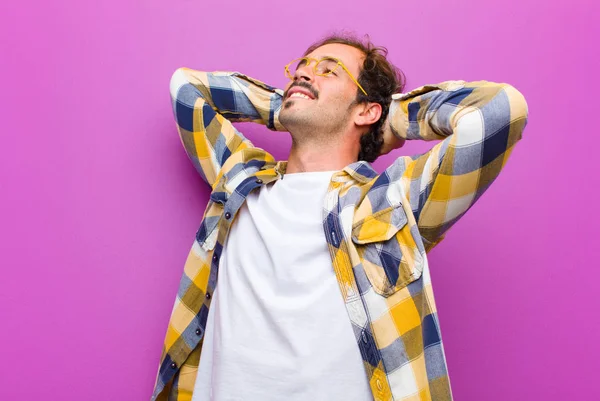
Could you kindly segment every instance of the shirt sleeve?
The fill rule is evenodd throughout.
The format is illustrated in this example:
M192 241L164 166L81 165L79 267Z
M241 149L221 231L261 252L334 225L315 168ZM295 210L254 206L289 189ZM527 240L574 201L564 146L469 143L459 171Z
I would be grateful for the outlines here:
M385 171L395 176L402 172L398 180L409 200L427 250L433 248L444 236L447 231L484 193L502 170L515 144L520 140L527 122L528 108L524 96L511 85L482 81L473 82L447 81L436 85L427 85L405 94L394 95L388 119L387 135L392 134L400 143L403 139L442 140L426 153L412 157L401 157Z
M237 72L202 72L180 67L173 75L170 82L170 90L173 110L178 131L183 145L191 161L201 176L209 185L213 185L224 163L232 153L253 146L231 123L236 122L253 122L265 125L272 130L284 130L278 119L282 101L282 91Z

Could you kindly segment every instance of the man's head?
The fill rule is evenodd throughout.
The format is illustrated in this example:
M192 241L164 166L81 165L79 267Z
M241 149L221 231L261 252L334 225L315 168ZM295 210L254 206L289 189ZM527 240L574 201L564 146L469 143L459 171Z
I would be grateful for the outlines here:
M286 88L283 106L279 117L281 122L291 133L295 141L320 141L324 143L334 140L341 141L353 141L361 147L356 160L374 161L380 153L382 142L383 124L387 117L392 94L401 91L404 86L404 75L386 59L387 52L385 48L374 46L369 40L361 41L348 35L333 35L320 40L308 48L304 55L309 59L290 65L291 80ZM324 58L333 58L342 62L343 66L337 64L333 73L328 73L322 62L315 71L316 61ZM294 137L294 131L300 132L299 137ZM326 65L336 66L334 61ZM321 137L309 137L312 135L321 135Z

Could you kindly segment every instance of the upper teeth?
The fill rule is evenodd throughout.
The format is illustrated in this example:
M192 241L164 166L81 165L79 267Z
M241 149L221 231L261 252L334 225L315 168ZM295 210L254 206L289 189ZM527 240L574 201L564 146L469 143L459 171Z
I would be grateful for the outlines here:
M289 96L290 98L295 97L299 97L303 98L310 99L310 97L304 94L299 92L296 92Z

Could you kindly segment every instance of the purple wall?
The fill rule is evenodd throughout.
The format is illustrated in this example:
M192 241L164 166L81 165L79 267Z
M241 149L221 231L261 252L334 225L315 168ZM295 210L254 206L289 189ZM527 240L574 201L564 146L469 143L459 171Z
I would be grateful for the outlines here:
M285 84L283 66L331 27L353 29L390 48L390 57L408 76L408 89L449 79L508 81L527 96L530 122L503 175L429 256L455 398L464 401L599 399L599 259L597 185L598 107L598 5L589 0L554 3L526 0L398 2L264 1L249 7L249 1L210 2L157 0L84 2L63 0L52 2L3 2L0 6L0 135L0 246L1 398L5 400L146 400L151 394L164 335L180 276L209 192L188 161L178 139L169 104L168 83L172 71L181 65L205 70L238 70L280 87ZM287 135L247 123L237 126L258 145L285 159L290 142ZM379 171L400 154L421 152L431 144L412 144L375 162Z

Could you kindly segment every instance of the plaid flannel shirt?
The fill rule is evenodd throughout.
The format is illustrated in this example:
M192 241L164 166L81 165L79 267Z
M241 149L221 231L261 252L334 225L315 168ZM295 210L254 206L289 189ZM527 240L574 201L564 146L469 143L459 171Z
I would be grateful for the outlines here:
M401 156L380 175L366 162L354 162L333 175L323 206L323 225L334 269L361 355L374 400L451 400L452 396L426 253L441 240L447 231L479 198L499 174L516 142L520 139L527 120L527 105L523 96L511 85L486 82L447 81L436 85L423 86L405 94L394 95L385 131L386 147L390 149L401 139L441 140L427 153L413 157ZM276 161L268 152L255 147L231 123L249 121L264 124L271 130L285 130L277 120L284 92L236 72L205 73L183 68L176 71L171 80L172 105L182 143L193 164L212 190L203 219L186 262L167 331L152 400L190 401L193 392L212 294L217 284L219 262L228 233L236 214L251 191L279 179L285 174L286 161Z

